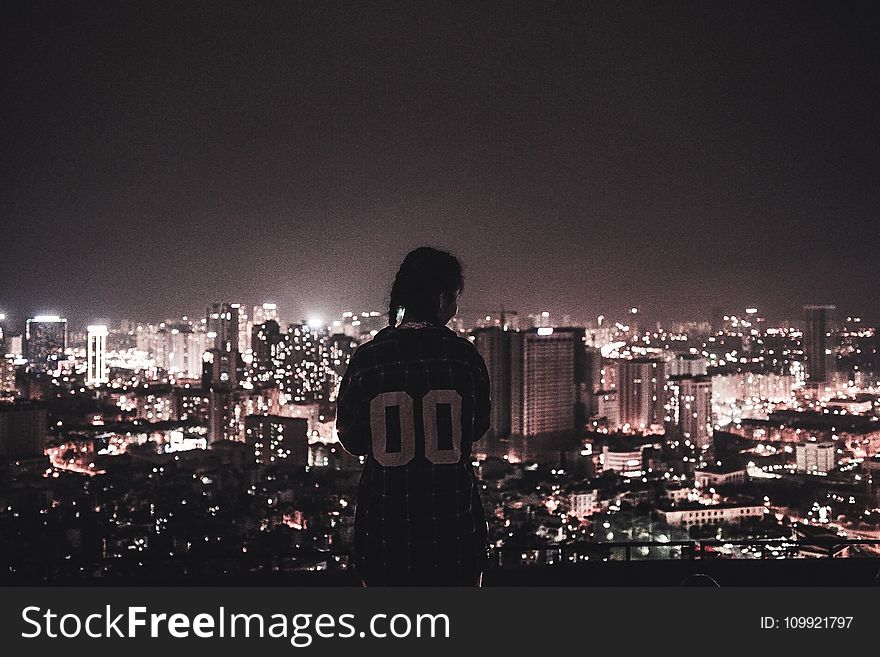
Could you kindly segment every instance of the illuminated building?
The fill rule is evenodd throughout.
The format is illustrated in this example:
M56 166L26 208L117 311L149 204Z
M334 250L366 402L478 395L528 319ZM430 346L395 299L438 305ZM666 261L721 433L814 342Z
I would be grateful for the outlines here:
M208 349L216 349L227 354L239 351L239 304L221 303L214 303L207 309L207 335L209 339Z
M713 412L717 425L724 426L732 422L737 422L744 418L766 418L777 404L791 401L796 380L794 376L789 374L778 374L771 372L743 372L741 373L720 374L712 377Z
M617 359L617 382L618 420L623 431L642 432L651 431L654 426L662 425L664 416L665 394L664 390L666 381L665 362L658 358L643 358Z
M510 435L511 431L511 338L512 333L499 326L498 327L478 328L473 331L474 345L486 363L490 382L490 397L492 401L490 438L498 436L505 437Z
M129 395L124 396L127 404L134 404L135 417L153 422L165 421L173 419L176 411L176 402L171 385L159 385L143 388L137 388Z
M579 519L592 515L597 509L599 500L598 491L594 489L583 489L579 488L569 493L569 514Z
M592 390L587 366L584 329L541 327L522 332L509 330L500 325L474 329L472 335L474 344L486 363L490 382L490 396L492 400L490 437L506 437L511 435L532 436L571 430L583 424Z
M285 372L282 384L283 391L291 402L313 402L325 400L325 370L326 360L323 340L326 332L322 327L306 321L289 325L285 340Z
M23 458L40 457L43 453L44 443L47 427L47 411L43 405L31 402L10 404L0 402L0 462Z
M17 368L14 357L7 355L0 358L0 394L14 394L17 388L16 381L16 376Z
M152 356L156 366L173 376L180 378L198 379L202 373L202 365L207 339L204 333L194 331L188 324L176 324L168 326L163 324L158 327L148 326L146 330L138 333L140 346Z
M202 390L201 388L179 387L175 387L173 391L175 406L175 419L182 420L194 420L200 422L209 422L210 418L210 392Z
M367 312L363 312L359 314L348 311L343 313L342 319L337 326L336 321L332 324L337 331L356 339L360 342L364 342L372 338L376 333L387 325L387 315L375 311Z
M26 320L25 346L26 358L32 371L42 372L54 369L58 361L63 359L67 345L67 320L57 316L42 315Z
M265 383L274 380L275 371L282 365L284 350L284 337L277 322L270 319L263 323L254 326L251 341L252 363L251 363L253 380Z
M556 332L551 327L542 327L527 331L511 333L511 433L515 435L532 436L573 430L576 426L577 414L577 394L575 372L575 352L580 346L576 334L569 332Z
M249 349L253 323L248 317L246 311L242 308L240 304L231 304L231 307L237 310L238 316L238 336L237 347L245 358L246 355L246 362L250 362L251 355Z
M795 446L796 466L798 471L801 472L819 474L827 474L836 468L836 448L833 442L828 441L819 443L811 442L800 444Z
M253 314L253 327L270 321L278 322L277 304L273 303L264 303L260 306L255 306Z
M6 319L5 314L0 313L0 356L7 354L6 335L6 325L5 321Z
M619 449L613 449L606 445L602 449L600 460L604 472L614 471L623 476L631 477L641 475L643 471L643 453L644 445L634 449L625 448Z
M323 355L325 360L326 386L327 397L330 402L335 401L338 393L338 389L351 357L358 345L357 341L343 334L334 334L324 339L326 348Z
M6 340L5 354L13 356L16 358L22 358L24 354L23 336L19 335L9 335Z
M807 384L820 384L828 382L831 374L834 370L834 358L832 349L831 336L833 328L835 305L805 305L803 309L805 326L803 338L803 344L806 378Z
M660 516L668 525L683 527L726 524L738 524L752 518L760 518L764 516L766 509L763 505L753 504L724 504L706 505L693 503L677 505L673 507L662 507L657 510Z
M109 370L106 359L106 341L108 333L108 329L106 325L92 325L88 327L87 346L87 370L86 383L89 385L97 385L109 383Z
M669 372L670 376L694 376L705 375L707 372L707 362L706 358L699 354L678 354L673 361L669 363Z
M692 377L683 377L678 380L678 421L681 438L702 449L708 448L711 444L713 432L712 413L712 379L707 376L696 376Z
M209 349L203 355L203 366L202 383L204 388L229 390L237 387L237 358L238 352L227 352L217 349Z
M304 419L267 415L251 415L244 418L245 441L252 450L254 462L260 466L280 461L285 461L292 464L305 466L309 464L308 421Z

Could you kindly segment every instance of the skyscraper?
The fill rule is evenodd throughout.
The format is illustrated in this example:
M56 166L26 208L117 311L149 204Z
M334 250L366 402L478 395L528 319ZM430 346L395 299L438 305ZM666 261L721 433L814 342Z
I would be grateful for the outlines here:
M569 332L556 332L549 326L511 334L511 434L531 436L574 430L576 423L576 411L577 395L575 375L575 351L578 346L576 335Z
M207 334L209 339L208 348L212 348L228 354L239 351L239 304L224 303L213 303L207 310Z
M106 341L108 334L108 327L105 325L90 325L87 330L87 370L86 383L89 385L97 385L109 383L109 371L106 359Z
M58 361L63 359L67 345L67 320L58 316L42 315L27 319L25 337L25 352L31 371L46 371L54 368Z
M665 363L662 359L641 357L617 360L617 398L619 410L618 420L622 429L637 432L650 431L652 426L663 424L665 399L664 388L666 382Z
M475 346L486 363L490 381L490 397L492 402L491 415L491 425L489 437L505 437L511 434L511 337L513 333L500 326L475 329L472 333Z
M821 384L829 381L831 373L835 370L831 338L836 307L832 305L805 305L803 309L805 326L803 342L806 378L807 384Z
M592 388L586 359L585 330L581 328L565 328L539 327L524 331L515 331L499 324L475 329L472 333L474 344L486 363L490 381L490 396L492 401L490 437L531 436L574 430L584 421Z
M268 320L262 324L254 325L251 341L253 380L265 383L274 379L274 374L279 367L283 367L283 362L284 349L283 345L284 337L277 322L273 320Z
M678 382L678 404L679 426L682 439L690 442L700 448L710 447L713 433L712 410L712 379L707 376L681 377Z
M264 303L260 306L254 306L253 319L253 326L263 324L268 321L278 321L277 305L274 303Z
M325 400L326 365L328 360L325 356L325 347L326 329L304 322L289 325L285 338L285 374L282 389L290 401L312 403Z

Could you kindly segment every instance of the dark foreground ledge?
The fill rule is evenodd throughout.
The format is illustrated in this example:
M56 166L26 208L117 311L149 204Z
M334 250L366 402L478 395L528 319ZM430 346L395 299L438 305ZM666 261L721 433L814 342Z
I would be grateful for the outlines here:
M880 559L861 558L853 559L710 560L700 561L630 561L586 563L576 565L534 566L509 568L491 567L484 575L483 585L489 587L532 586L594 586L601 587L707 585L712 583L698 575L706 575L723 587L738 586L880 586ZM183 575L164 573L160 570L134 574L119 574L100 577L79 576L49 577L22 576L0 578L0 586L293 586L361 586L354 570Z

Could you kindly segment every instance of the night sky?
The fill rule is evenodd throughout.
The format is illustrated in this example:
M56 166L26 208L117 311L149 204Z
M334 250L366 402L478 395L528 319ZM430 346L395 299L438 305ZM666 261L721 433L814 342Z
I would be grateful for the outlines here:
M424 243L453 250L466 264L467 286L461 305L465 318L497 308L571 313L577 321L638 305L649 318L707 318L714 304L735 310L754 303L772 317L799 316L801 303L836 303L842 311L880 320L877 221L880 204L880 22L876 13L844 2L543 3L236 3L4 2L0 11L3 103L0 136L0 311L18 319L51 310L79 322L126 317L152 321L203 310L210 301L277 302L287 318L385 307L389 284L405 251Z

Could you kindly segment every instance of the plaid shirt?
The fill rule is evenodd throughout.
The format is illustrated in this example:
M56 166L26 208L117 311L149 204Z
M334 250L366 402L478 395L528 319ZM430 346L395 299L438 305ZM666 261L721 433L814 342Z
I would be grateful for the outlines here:
M485 363L473 345L447 328L430 325L424 328L386 328L355 351L342 381L338 398L337 428L342 445L353 454L367 457L360 481L355 522L355 561L366 584L474 584L478 579L486 552L486 523L471 462L471 444L488 431L490 414L489 379Z

